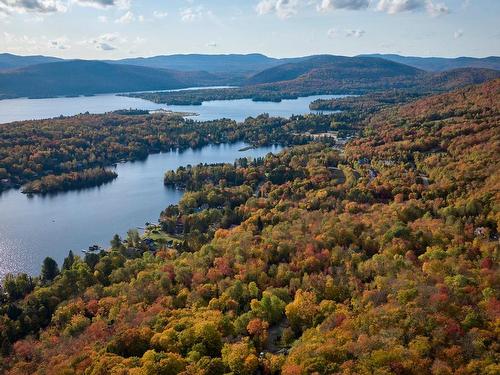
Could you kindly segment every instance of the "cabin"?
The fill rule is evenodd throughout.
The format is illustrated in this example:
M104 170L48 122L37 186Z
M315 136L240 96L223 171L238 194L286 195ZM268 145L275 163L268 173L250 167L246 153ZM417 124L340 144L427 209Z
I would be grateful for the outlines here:
M156 244L154 240L150 238L144 238L142 241L142 243L147 249L149 251L155 252L157 249Z
M477 237L483 237L483 238L488 236L489 232L488 228L484 227L479 227L474 230L474 235Z

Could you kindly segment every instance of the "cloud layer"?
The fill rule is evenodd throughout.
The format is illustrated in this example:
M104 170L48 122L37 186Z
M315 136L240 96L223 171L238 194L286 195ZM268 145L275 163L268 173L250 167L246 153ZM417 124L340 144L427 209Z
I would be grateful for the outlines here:
M5 14L20 13L34 13L47 14L67 11L68 7L74 4L81 6L86 6L105 9L104 8L116 7L122 9L129 9L131 0L0 0L0 12Z
M0 0L0 10L4 13L10 14L15 12L20 13L30 12L41 13L52 13L57 12L66 11L67 7L67 3L62 1L56 0Z
M260 0L257 4L255 10L260 15L273 14L282 19L286 19L298 14L301 9L315 5L318 12L324 12L340 10L358 11L362 10L371 9L390 14L415 11L425 11L430 15L434 17L449 13L449 9L445 3L437 3L432 0L316 0Z

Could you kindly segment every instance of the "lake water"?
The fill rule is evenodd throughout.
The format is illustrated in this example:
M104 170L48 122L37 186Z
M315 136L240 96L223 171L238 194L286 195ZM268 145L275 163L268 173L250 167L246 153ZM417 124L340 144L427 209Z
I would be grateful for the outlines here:
M112 182L100 187L62 193L50 196L37 196L30 198L16 190L10 190L0 195L0 279L7 273L25 272L38 275L43 258L51 255L60 265L69 250L81 251L91 245L96 244L107 246L114 233L124 235L128 229L143 226L145 222L156 222L162 210L170 204L177 204L183 192L163 186L163 173L189 164L231 162L240 157L261 157L270 152L278 152L282 149L278 146L241 151L237 151L247 145L241 142L233 144L211 145L199 149L150 155L146 160L119 164L116 168L119 177Z
M255 102L249 99L235 100L208 101L199 106L187 106L158 104L139 98L124 97L113 94L107 94L88 97L33 99L22 98L16 99L0 100L0 123L6 123L16 121L51 118L62 115L69 116L87 112L98 114L121 109L130 109L157 110L162 109L183 112L196 112L195 120L205 121L226 118L242 121L248 117L268 113L273 116L289 117L294 114L298 115L313 112L309 108L309 103L317 99L324 99L336 97L344 97L344 95L323 95L304 97L288 100L284 100L279 103L269 102Z

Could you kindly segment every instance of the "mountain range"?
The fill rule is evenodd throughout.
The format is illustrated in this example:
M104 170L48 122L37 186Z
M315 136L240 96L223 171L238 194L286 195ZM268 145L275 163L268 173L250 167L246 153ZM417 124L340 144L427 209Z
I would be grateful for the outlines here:
M0 53L0 71L4 70L15 69L37 64L45 63L49 63L58 61L62 61L63 59L38 55L30 56L20 56L7 53Z
M39 64L2 72L0 72L0 97L42 97L84 95L145 90L181 89L187 87L213 85L219 83L218 78L207 72L184 72L138 66L111 64L99 61L73 60Z
M395 55L369 55L351 57L326 55L281 59L271 58L260 54L238 55L177 55L107 61L79 60L66 60L43 56L19 56L8 54L0 54L0 98L68 96L105 93L175 89L221 85L233 85L247 87L257 87L261 90L292 92L296 94L342 92L395 88L406 88L425 83L432 85L435 80L444 87L458 87L454 82L466 82L479 83L498 76L500 69L500 58L492 57L483 59L465 58L453 59L435 58L431 59L407 57ZM461 68L449 74L446 67Z
M130 65L186 71L204 70L211 73L237 73L258 72L276 66L288 63L299 62L319 55L290 58L274 58L255 53L253 54L219 54L215 55L199 54L185 54L163 55L148 57L129 58L117 60L103 60L109 63ZM500 70L500 57L492 56L483 58L465 57L452 58L434 57L423 57L403 56L395 54L366 54L355 57L377 57L407 65L426 71L440 71L468 67ZM47 56L19 56L3 52L0 56L0 70L13 69L43 63L61 61L64 59Z
M428 71L442 71L461 68L482 68L500 70L500 57L492 56L483 58L463 57L452 58L430 57L425 57L403 56L395 54L371 54L361 56L373 57L377 57L411 66Z

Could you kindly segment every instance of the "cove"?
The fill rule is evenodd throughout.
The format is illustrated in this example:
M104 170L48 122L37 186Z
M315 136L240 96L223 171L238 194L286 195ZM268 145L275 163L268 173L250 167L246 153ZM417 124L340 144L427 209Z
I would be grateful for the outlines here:
M0 279L8 273L24 272L34 275L39 273L42 261L47 256L54 258L60 265L70 249L81 256L81 250L86 249L91 245L96 244L107 247L113 235L117 233L123 236L128 229L143 226L145 222L156 222L162 210L171 204L176 204L184 192L163 186L163 176L166 171L191 164L233 162L236 158L247 157L254 158L264 156L271 152L275 153L281 150L281 146L272 146L240 151L249 145L242 142L232 144L209 145L199 149L191 149L150 155L146 160L118 164L116 168L119 177L108 184L98 187L43 196L28 197L17 190L9 190L0 195Z

